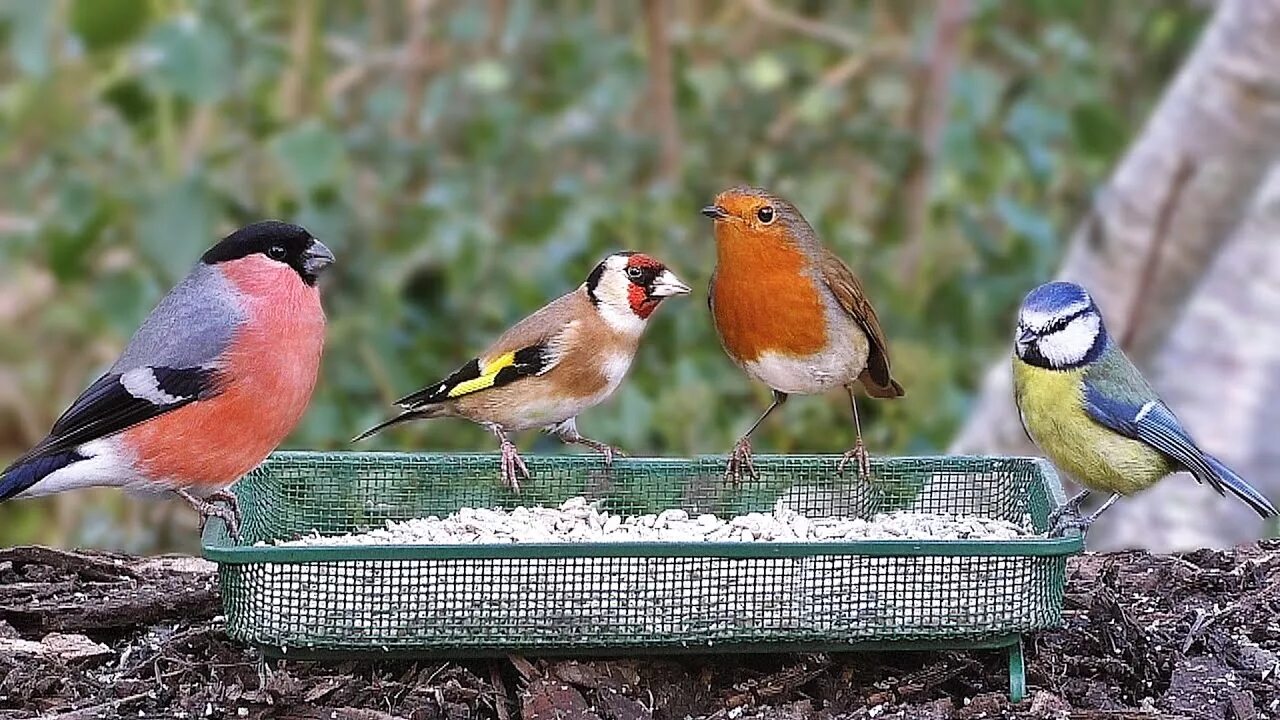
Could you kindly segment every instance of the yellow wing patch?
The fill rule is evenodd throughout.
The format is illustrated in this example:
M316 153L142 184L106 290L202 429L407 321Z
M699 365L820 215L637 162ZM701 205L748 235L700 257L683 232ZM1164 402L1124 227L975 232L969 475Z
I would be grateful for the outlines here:
M495 383L497 375L501 370L514 364L515 358L515 351L506 353L487 363L482 367L480 376L460 383L448 392L448 397L455 398L492 387Z

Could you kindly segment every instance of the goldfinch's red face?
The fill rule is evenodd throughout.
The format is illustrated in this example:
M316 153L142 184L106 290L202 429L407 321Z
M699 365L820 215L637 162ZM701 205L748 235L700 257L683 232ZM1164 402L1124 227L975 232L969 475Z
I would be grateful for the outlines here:
M609 256L593 270L586 283L588 295L609 321L620 329L639 331L658 305L668 297L688 294L691 289L660 262L649 256L641 253L624 252Z

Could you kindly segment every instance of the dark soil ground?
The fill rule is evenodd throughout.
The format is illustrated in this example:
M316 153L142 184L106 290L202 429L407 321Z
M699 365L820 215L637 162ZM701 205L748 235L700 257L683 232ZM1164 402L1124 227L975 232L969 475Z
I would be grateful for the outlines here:
M263 662L258 654L229 640L223 632L213 566L193 558L135 558L104 554L67 554L41 548L0 549L0 718L309 718L375 720L457 717L631 720L635 718L1115 718L1280 718L1280 540L1224 552L1202 551L1173 557L1131 553L1079 557L1070 566L1065 627L1032 638L1028 644L1030 699L1014 706L1007 703L1004 659L995 652L850 655L702 656L671 659L618 659L581 662L516 658L470 662Z

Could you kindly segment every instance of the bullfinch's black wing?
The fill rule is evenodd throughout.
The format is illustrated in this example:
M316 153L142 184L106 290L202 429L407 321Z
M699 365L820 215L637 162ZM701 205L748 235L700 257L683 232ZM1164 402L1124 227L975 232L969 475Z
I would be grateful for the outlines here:
M140 367L121 374L106 374L93 383L63 414L55 423L49 435L14 464L72 449L87 442L107 437L200 399L208 398L217 393L216 370L205 368Z

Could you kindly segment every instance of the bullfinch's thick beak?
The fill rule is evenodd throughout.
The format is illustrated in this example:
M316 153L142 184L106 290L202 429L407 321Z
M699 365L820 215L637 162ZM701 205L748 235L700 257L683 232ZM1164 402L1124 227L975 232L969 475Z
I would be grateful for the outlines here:
M308 275L317 276L336 261L331 250L320 241L313 239L311 244L303 254L303 264L304 270Z
M685 295L691 293L691 288L684 283L672 273L668 270L665 270L656 277L652 284L651 295L657 297L666 297L678 295Z
M730 215L726 210L718 205L709 205L701 209L702 214L714 220L722 220L727 219Z

